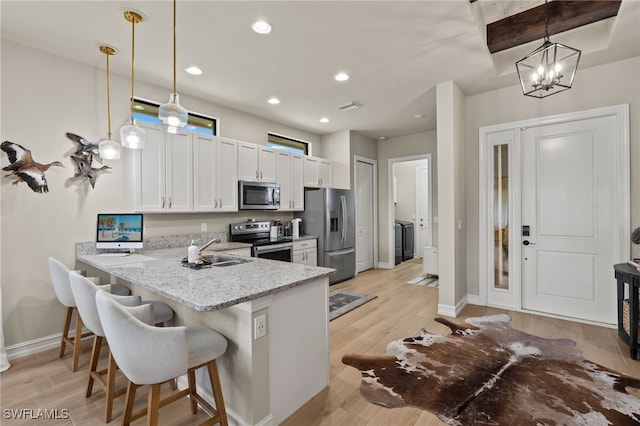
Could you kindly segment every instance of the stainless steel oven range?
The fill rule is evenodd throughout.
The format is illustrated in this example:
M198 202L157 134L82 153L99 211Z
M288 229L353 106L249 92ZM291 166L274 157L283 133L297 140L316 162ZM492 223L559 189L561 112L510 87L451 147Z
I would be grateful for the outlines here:
M291 237L286 237L270 238L270 231L271 225L269 221L261 222L250 222L231 224L229 226L230 241L248 243L252 244L252 256L268 259L291 262L293 257L293 245L291 241Z

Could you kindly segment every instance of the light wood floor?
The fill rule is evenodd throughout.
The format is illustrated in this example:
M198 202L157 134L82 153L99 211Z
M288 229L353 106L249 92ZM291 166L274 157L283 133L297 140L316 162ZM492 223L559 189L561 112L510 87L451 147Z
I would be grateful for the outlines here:
M331 367L330 372L330 387L323 391L284 422L282 426L346 425L350 426L373 425L443 425L436 417L424 411L412 408L385 409L366 402L359 394L361 377L358 371L341 363L344 353L383 353L388 342L400 338L418 335L422 327L434 333L447 334L450 330L433 320L437 315L438 289L405 283L421 274L421 264L417 261L402 262L395 270L372 270L361 273L354 279L332 286L331 290L340 289L376 295L376 299L330 322ZM103 425L104 393L97 388L91 398L85 397L89 353L82 353L79 370L72 374L70 354L59 360L56 349L12 361L12 368L0 375L0 425ZM630 360L627 346L618 339L616 330L516 312L506 312L512 317L511 326L535 335L548 338L569 338L576 341L586 358L625 374L640 377L640 361ZM184 400L161 409L161 424L190 425L203 421L206 417L201 411L193 417L190 412L188 401ZM12 420L5 417L5 409L68 409L71 418L55 420ZM456 320L462 323L465 318L494 314L506 311L486 307L468 306ZM114 404L114 420L109 424L120 424L124 398L119 398ZM140 392L137 404L144 404L147 392ZM144 419L139 419L133 425L144 425Z

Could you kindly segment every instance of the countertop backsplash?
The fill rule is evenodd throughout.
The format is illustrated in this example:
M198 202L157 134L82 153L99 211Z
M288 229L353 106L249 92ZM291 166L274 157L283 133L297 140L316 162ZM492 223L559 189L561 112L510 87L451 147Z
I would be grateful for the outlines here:
M144 239L144 250L152 250L184 247L186 249L190 245L192 240L199 240L196 244L199 248L214 238L220 238L221 244L228 243L228 237L226 232L212 232L208 233L201 233L161 236L148 237ZM96 249L96 245L95 241L90 241L86 242L77 242L76 253L79 255L90 255L103 253L113 251L112 249ZM210 250L214 246L209 246Z

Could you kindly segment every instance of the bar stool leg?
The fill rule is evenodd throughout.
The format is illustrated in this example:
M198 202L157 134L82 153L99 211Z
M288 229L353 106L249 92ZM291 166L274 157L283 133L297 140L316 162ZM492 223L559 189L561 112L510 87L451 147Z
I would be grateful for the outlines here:
M69 331L74 308L70 307L67 307L66 312L65 322L64 322L60 348L59 357L62 358L65 352L67 340L69 339Z
M75 334L73 340L73 356L72 371L75 372L78 368L79 359L82 339L82 333L83 323L79 313L76 308L76 319Z
M91 357L89 376L88 384L86 393L86 397L91 397L92 393L94 381L94 375L96 374L100 353L101 346L103 337L95 335L94 340Z
M212 386L212 390L216 407L220 420L220 426L228 426L228 421L223 397L222 388L220 383L216 360L213 360L207 364L208 374L209 372L209 378Z

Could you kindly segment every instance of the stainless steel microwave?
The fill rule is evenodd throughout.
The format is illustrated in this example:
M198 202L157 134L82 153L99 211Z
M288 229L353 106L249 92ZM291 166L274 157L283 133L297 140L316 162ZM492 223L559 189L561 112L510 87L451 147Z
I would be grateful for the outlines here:
M239 206L240 210L275 210L280 208L280 185L276 183L267 182L239 181Z

